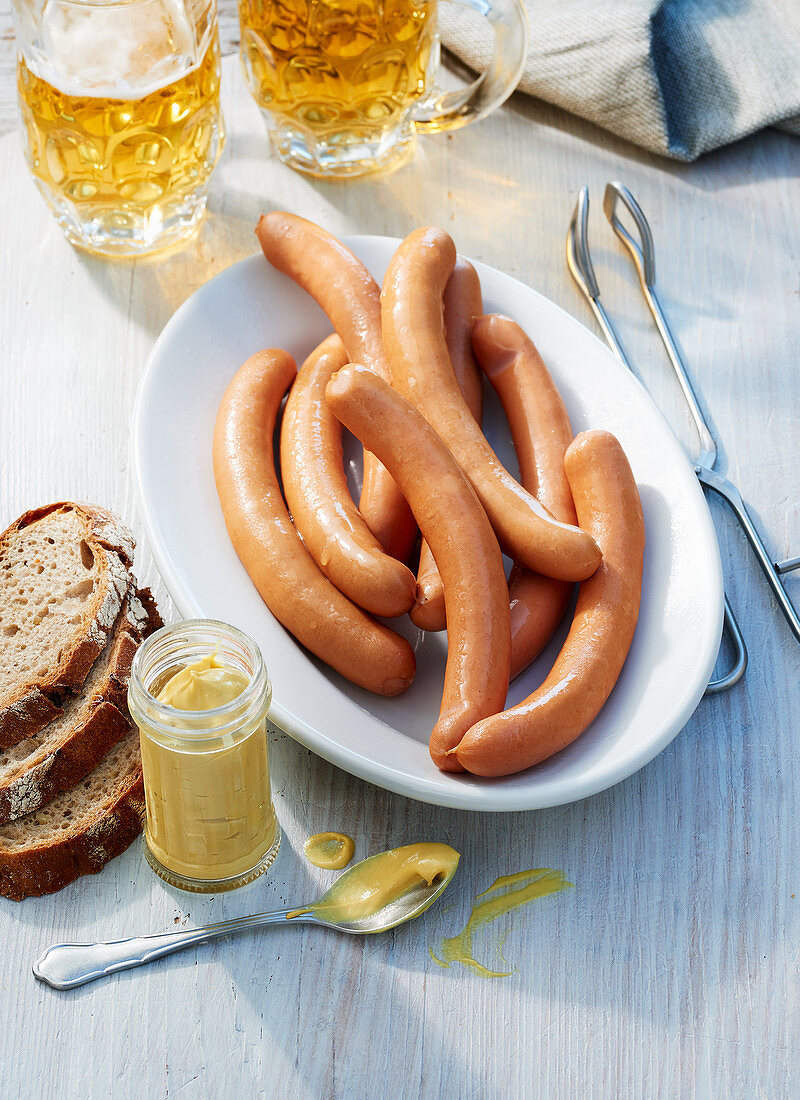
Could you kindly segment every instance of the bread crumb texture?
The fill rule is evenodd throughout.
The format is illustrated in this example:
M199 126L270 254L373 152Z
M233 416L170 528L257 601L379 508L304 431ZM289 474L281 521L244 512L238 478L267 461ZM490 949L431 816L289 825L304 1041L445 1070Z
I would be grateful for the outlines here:
M76 645L86 639L101 646L113 624L130 581L126 564L118 554L104 549L91 533L91 524L86 515L70 507L47 515L5 536L0 550L0 639L3 657L0 667L0 705L12 705L20 696L20 684L43 685L58 682L58 671L69 662Z
M107 753L99 765L74 787L58 795L44 807L15 821L0 827L0 858L9 853L16 853L49 846L82 835L90 836L97 842L114 830L114 823L107 815L141 775L141 762L138 730L134 729Z

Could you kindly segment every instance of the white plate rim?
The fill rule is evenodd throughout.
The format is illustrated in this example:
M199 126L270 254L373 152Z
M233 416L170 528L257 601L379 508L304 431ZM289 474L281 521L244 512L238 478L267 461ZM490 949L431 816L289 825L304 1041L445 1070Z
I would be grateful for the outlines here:
M723 620L723 576L714 526L706 505L707 528L712 540L716 578L713 636L718 640L698 662L695 682L686 689L682 704L638 755L630 758L624 768L595 769L582 779L571 778L569 798L558 794L531 798L528 788L503 792L503 798L492 797L502 780L481 781L481 787L457 785L444 791L427 778L396 771L390 764L355 755L352 751L283 707L274 694L269 720L306 747L347 772L387 790L433 805L483 812L513 812L554 807L595 795L626 779L651 762L677 735L700 703L716 661ZM157 518L148 504L143 477L147 401L157 375L160 351L203 295L213 293L219 283L235 277L236 269L265 262L261 253L255 253L223 269L196 290L178 307L155 341L140 379L132 415L132 445L137 499L150 551L160 574L180 614L186 618L207 617L200 603L185 583L179 568L162 544ZM577 326L594 342L612 370L624 371L639 389L654 414L674 439L674 433L640 381L620 364L604 343L567 311L520 280L486 264L472 260L480 276L499 275L560 314L571 325ZM398 246L401 239L377 235L346 235L340 239L355 252L374 244ZM696 492L704 499L698 483Z

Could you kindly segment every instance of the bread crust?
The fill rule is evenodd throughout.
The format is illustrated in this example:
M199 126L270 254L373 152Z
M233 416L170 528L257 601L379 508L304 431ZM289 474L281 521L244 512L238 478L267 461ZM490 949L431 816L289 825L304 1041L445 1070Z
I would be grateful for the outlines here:
M5 781L0 780L0 825L13 821L40 808L61 792L75 785L101 762L102 757L131 729L127 708L127 687L134 655L142 641L161 625L161 619L149 589L130 591L116 624L114 635L109 644L113 646L104 680L94 688L93 696L72 727L58 732L49 746L46 741L40 748L37 759L23 771Z
M17 901L58 891L82 875L99 873L108 861L122 853L142 830L145 816L144 788L140 761L111 800L100 802L87 822L72 832L65 830L55 842L49 841L17 851L0 851L0 895ZM163 624L150 589L133 589L121 614L127 618L127 624L122 629L109 687L110 699L101 700L91 721L98 723L72 747L53 754L54 760L46 776L39 779L43 786L56 781L60 784L39 805L75 785L101 763L105 754L126 736L135 737L138 749L138 733L132 725L126 709L127 680L135 651L140 643ZM69 782L60 782L59 777L69 776Z
M64 711L61 705L64 696L81 688L94 662L105 646L123 602L133 583L129 570L132 562L134 544L132 534L124 523L105 509L89 504L62 501L26 512L7 528L0 537L1 546L24 529L54 513L73 511L82 519L85 530L85 537L95 555L101 550L103 566L97 583L103 595L85 636L77 641L65 658L44 681L22 686L16 699L7 699L0 712L0 748L10 747L22 740L37 733Z
M73 510L82 513L90 524L89 531L101 546L120 555L128 569L132 565L135 546L135 541L129 528L120 518L110 511L100 506L83 502L61 501L26 511L0 536L0 540L54 513Z
M86 721L74 735L0 790L0 824L12 822L40 808L60 793L75 785L96 766L108 750L130 731L130 723L126 716L113 704L104 700L98 700L97 705L92 708Z
M0 748L6 748L15 745L26 737L34 735L56 718L63 714L63 708L60 704L58 696L46 694L38 688L33 688L23 697L0 711Z
M0 848L0 895L16 900L56 892L81 875L98 873L107 862L125 850L142 829L145 809L141 763L138 757L138 734L127 713L127 684L134 655L141 641L163 624L149 589L138 590L131 569L134 545L130 530L108 510L83 503L60 502L26 512L0 536L0 546L30 525L61 511L75 511L81 519L83 537L100 563L94 582L99 603L84 635L44 681L21 685L18 699L7 699L0 713L0 750L41 732L47 724L64 713L65 702L85 690L85 703L76 703L76 725L54 733L49 750L45 734L40 750L31 749L36 762L0 789L0 824L15 822L16 840ZM40 825L25 826L25 815L34 814L55 797L72 789L103 763L105 755L119 743L126 766L109 764L94 788L93 799L67 828L43 829L45 836L36 836ZM85 681L94 663L108 644L113 646L106 671L85 689Z
M142 775L140 767L109 804L98 808L97 814L78 832L65 834L57 843L0 855L0 895L19 902L27 897L40 896L58 891L82 875L98 873L107 862L124 851L142 830L145 808Z
M136 597L142 607L145 617L142 621L141 630L141 635L143 639L147 637L163 626L163 621L150 588L136 588Z

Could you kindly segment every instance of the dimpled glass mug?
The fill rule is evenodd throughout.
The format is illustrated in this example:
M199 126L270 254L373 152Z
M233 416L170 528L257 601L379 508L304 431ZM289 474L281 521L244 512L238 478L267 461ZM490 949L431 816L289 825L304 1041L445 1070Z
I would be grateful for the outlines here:
M169 246L191 235L204 214L209 178L222 146L224 135L219 96L220 57L215 0L12 0L18 51L17 80L26 159L38 187L68 239L80 247L109 256L135 256Z
M412 152L416 133L454 129L484 116L510 96L522 71L527 49L527 19L520 0L452 0L487 17L495 31L494 53L486 71L465 89L444 94L433 85L439 59L436 0L239 0L242 63L250 90L266 116L272 145L278 157L295 169L319 177L347 177L396 166Z

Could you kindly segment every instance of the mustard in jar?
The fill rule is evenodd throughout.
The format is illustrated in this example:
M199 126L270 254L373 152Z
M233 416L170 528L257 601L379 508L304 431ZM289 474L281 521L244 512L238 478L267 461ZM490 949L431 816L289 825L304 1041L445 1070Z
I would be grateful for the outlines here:
M278 851L281 837L270 794L266 726L271 690L263 660L255 642L234 628L215 621L193 620L166 627L152 635L136 653L129 688L129 708L140 729L146 805L145 854L152 868L165 880L184 889L207 892L230 889L253 880L270 865Z

